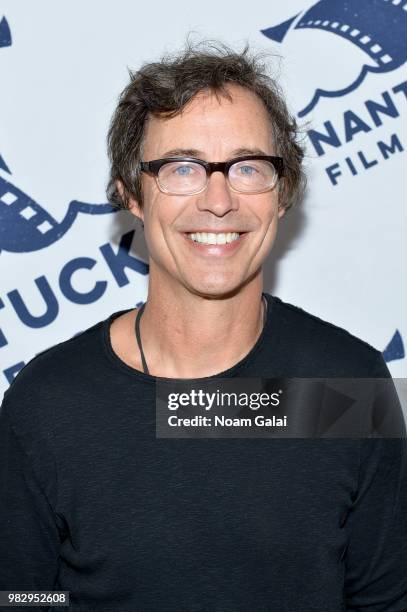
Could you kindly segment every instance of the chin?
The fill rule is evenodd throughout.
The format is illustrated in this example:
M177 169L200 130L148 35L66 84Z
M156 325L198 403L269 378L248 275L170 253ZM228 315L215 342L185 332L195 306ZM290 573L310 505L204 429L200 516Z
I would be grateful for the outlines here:
M242 283L230 282L226 282L223 280L215 281L211 280L211 282L190 283L189 286L192 292L203 297L215 299L220 299L230 297L238 293L242 286Z

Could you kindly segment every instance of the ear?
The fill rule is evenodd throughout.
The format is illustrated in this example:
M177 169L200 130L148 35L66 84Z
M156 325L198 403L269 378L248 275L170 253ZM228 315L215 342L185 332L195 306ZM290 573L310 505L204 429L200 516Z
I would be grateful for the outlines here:
M280 205L278 207L278 216L280 220L284 215L285 215L286 211L285 207L284 207Z
M144 221L144 215L143 211L139 206L138 202L133 198L130 195L129 202L129 210L133 215L137 217L142 221ZM121 197L123 197L124 190L122 182L118 179L115 183L118 191Z

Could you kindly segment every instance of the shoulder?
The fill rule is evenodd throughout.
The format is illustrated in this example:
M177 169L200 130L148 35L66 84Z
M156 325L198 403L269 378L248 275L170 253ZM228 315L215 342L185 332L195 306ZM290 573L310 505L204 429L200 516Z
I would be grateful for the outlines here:
M287 353L291 352L292 358L307 363L307 370L321 371L321 376L345 376L388 377L389 373L381 352L364 340L352 334L345 329L321 318L295 305L285 302L277 296L273 296L273 307L271 316L276 318L276 332L280 342L284 344ZM310 373L309 376L319 376L318 373Z
M21 421L32 421L38 417L45 421L51 418L56 406L64 398L64 402L70 398L74 402L75 395L80 394L86 385L91 383L92 373L98 370L98 362L101 358L101 341L103 321L102 320L69 339L56 344L38 353L24 365L5 392L3 402L3 406L8 408L10 418Z

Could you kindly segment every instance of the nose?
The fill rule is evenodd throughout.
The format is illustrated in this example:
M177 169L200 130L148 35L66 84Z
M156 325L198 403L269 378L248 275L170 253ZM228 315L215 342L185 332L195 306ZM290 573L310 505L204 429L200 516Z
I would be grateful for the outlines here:
M238 210L238 203L237 194L232 193L229 187L226 178L222 172L218 171L213 171L209 178L206 189L201 193L197 205L200 210L208 210L217 216L221 217L231 210Z

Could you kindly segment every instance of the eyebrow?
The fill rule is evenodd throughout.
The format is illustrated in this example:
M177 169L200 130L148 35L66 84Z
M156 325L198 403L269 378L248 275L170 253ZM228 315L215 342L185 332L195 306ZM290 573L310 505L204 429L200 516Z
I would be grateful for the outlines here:
M168 151L162 154L162 157L185 156L194 157L198 157L204 154L203 153L203 152L193 149L176 148Z
M175 148L167 151L161 155L163 158L170 157L182 156L193 157L204 159L205 157L204 152L196 149L179 148ZM259 148L251 148L244 147L233 150L231 153L231 158L236 157L243 155L270 155Z

